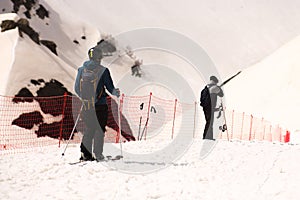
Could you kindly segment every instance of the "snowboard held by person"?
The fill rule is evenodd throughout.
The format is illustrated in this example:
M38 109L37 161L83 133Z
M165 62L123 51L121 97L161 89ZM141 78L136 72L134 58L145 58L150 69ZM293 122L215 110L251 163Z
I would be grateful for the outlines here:
M211 76L210 79L210 83L204 87L205 88L201 91L200 104L203 108L203 110L205 117L206 122L204 131L203 135L203 139L214 140L213 136L214 111L215 113L216 109L217 111L216 106L218 96L223 98L224 94L220 86L217 85L219 81L215 76Z
M81 115L83 121L85 125L85 129L80 147L81 151L81 155L80 160L89 161L95 160L99 161L104 159L103 151L105 128L107 124L108 112L108 108L106 100L107 95L106 90L113 95L120 97L120 90L115 88L108 68L105 67L100 64L103 57L102 49L96 48L92 48L88 51L89 61L84 62L83 66L78 69L78 71L75 83L75 91L81 99L83 103L83 109Z

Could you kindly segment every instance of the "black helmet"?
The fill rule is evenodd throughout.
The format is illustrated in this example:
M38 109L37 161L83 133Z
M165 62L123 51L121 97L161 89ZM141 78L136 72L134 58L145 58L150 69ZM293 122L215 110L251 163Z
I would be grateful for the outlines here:
M212 76L211 75L210 80L215 82L216 84L220 81L216 78L218 77Z
M89 48L88 55L90 60L93 60L98 61L102 59L103 58L102 51L99 49L94 47L90 49Z

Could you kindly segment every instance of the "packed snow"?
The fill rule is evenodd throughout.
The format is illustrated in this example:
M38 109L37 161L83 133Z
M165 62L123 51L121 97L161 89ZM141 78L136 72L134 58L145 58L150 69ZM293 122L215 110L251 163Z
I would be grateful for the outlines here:
M123 160L111 162L112 165L106 166L110 163L91 162L74 165L68 163L77 161L79 157L79 146L71 145L67 150L65 157L61 157L62 150L55 146L46 148L42 151L38 149L31 153L1 156L0 187L0 199L132 199L213 199L260 199L269 200L284 199L295 200L299 198L299 186L300 176L299 172L300 145L281 145L268 142L237 142L219 141L211 153L204 160L200 159L199 154L203 142L197 139L186 154L181 158L171 163L145 163L125 157ZM113 167L114 163L123 162L130 166L133 161L141 165L162 165L163 169L150 173L137 174L131 173L121 173ZM122 144L128 147L133 151L139 152L141 148L150 150L156 146L150 141Z

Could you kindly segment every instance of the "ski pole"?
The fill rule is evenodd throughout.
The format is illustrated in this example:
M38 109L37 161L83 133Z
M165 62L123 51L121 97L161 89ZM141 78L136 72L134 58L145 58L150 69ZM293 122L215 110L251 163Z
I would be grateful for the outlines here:
M121 158L123 158L123 153L122 146L121 135L122 131L121 126L121 117L122 111L121 102L123 105L123 100L124 94L122 94L122 98L117 100L119 100L118 110L119 112L118 116L119 130L119 142L120 146Z
M147 118L146 122L141 135L140 140L142 140L142 138L147 127L149 118Z
M83 108L83 103L80 109L79 113L76 120L71 133L65 148L62 154L62 156L64 156L67 148L72 137L73 137L75 129L78 123L80 116L81 113Z
M138 137L137 137L139 141L140 134L141 128L142 115L140 118L139 125Z

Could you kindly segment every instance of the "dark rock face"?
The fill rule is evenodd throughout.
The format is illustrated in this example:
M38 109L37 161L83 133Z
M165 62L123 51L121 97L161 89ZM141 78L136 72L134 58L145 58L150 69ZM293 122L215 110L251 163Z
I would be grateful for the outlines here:
M24 33L28 35L35 43L40 44L39 35L35 30L34 32L34 29L30 27L29 22L27 19L22 18L17 21L18 28L19 26L20 36L23 37L22 33Z
M53 79L48 82L45 83L45 86L40 88L37 92L37 96L40 97L58 97L56 98L45 99L41 98L36 98L36 99L39 103L43 112L47 114L50 114L54 116L58 116L62 114L62 109L64 99L62 97L66 92L69 96L73 94L67 90L59 81ZM72 104L72 99L68 103Z
M31 10L37 7L37 0L11 0L11 1L13 4L13 9L15 13L18 13L21 5L22 6L23 5L26 9L25 13L24 11L25 16L29 19L31 18ZM43 5L39 4L38 7L39 8L35 10L36 12L36 13L40 19L45 19L46 17L49 18L49 12Z
M39 17L40 18L42 19L49 18L49 12L44 6L40 4L38 10L37 8L36 13Z
M33 128L35 126L33 125L38 125L42 123L43 121L43 117L39 111L33 111L35 112L25 113L20 115L17 119L13 120L12 125L15 125L29 130Z
M6 20L2 21L1 26L1 32L3 32L8 30L15 29L17 26L19 29L21 38L23 36L22 33L24 33L28 35L32 40L39 44L39 34L32 29L29 24L29 22L27 19L21 18L16 22L12 20Z
M57 45L52 41L46 40L41 40L41 42L40 40L41 44L45 46L52 52L56 55L58 55L57 52L56 47L57 49Z
M34 8L36 14L37 15L33 14L35 17L36 15L42 20L46 18L49 18L49 11L41 4L37 5L38 1L39 0L10 0L13 4L13 9L15 13L19 13L20 6L24 6L26 9L24 13L25 15L27 19L26 19L22 18L16 22L9 20L4 21L1 25L1 31L3 32L7 30L13 29L17 27L19 28L19 33L20 37L23 37L23 33L27 34L34 42L38 44L42 43L44 45L52 52L56 55L57 55L57 53L56 49L57 45L52 41L44 40L40 41L39 37L40 37L38 32L33 29L30 25L28 19L31 19L31 12Z
M1 32L4 32L8 30L15 29L17 27L17 23L15 21L11 20L3 20L1 24Z
M40 83L45 83L44 79L38 79L37 81Z
M35 132L38 138L39 137L43 137L48 136L55 139L58 139L60 134L60 123L58 122L53 122L55 123L47 124L41 124L39 127L38 131L35 131Z
M64 116L61 121L48 124L43 122L43 117L39 111L28 113L24 113L20 115L17 119L13 120L12 124L28 129L32 129L34 125L37 125L39 129L36 131L37 137L42 137L47 136L53 138L60 138L60 130L62 131L61 136L64 140L69 138L74 125L73 115L73 111L74 105L72 104L80 105L80 99L76 102L71 95L73 94L67 90L59 81L53 79L46 83L43 79L34 80L33 78L30 82L34 85L43 85L37 92L37 96L33 96L33 94L26 88L22 88L18 93L13 99L13 103L33 102L33 100L37 101L39 104L43 113L47 114L51 114L53 116L60 116L64 111ZM71 96L62 96L66 93ZM74 109L79 111L79 109ZM77 132L77 130L74 131Z
M37 91L38 97L46 97L57 96L61 96L65 94L66 92L68 95L72 95L73 94L66 89L63 84L58 81L54 79L52 79L48 82L46 82L44 87L42 87Z
M32 84L36 86L42 84L37 80L31 79L30 83L31 81L31 85Z
M22 0L11 0L11 1L13 4L13 9L16 14L18 12L21 5L23 5L24 1Z
M13 9L15 13L18 13L19 11L20 6L22 6L23 5L26 9L25 13L24 11L25 16L29 19L31 18L31 14L30 13L31 9L35 6L36 2L36 0L11 0L13 4Z
M12 101L15 103L24 102L22 103L27 102L31 102L29 103L33 102L34 98L33 94L28 90L29 89L25 87L21 89L18 93L19 94L16 94Z
M17 119L13 120L12 124L28 129L32 129L36 124L39 130L35 131L37 137L43 137L47 136L56 139L61 137L66 140L70 137L75 121L73 116L78 116L81 105L80 99L72 96L72 93L67 90L62 83L54 79L53 79L46 83L43 79L31 80L31 83L35 85L43 85L37 91L37 96L35 96L26 88L22 88L14 98L13 103L30 102L27 100L34 100L38 102L43 113L51 115L55 117L60 116L64 113L64 115L60 121L49 124L43 122L44 120L41 113L38 110L30 113L22 113ZM117 113L118 107L117 103L109 97L107 99L109 116L113 118L108 120L108 126L117 131L119 128L117 123L113 117L119 118L111 113ZM129 124L125 116L122 114L122 121L121 125L122 129L121 134L128 141L134 141L135 139ZM85 130L85 124L80 120L75 130L75 133ZM63 96L64 94L68 94L68 96ZM38 119L31 120L36 117Z
M58 55L56 50L57 46L53 41L45 40L40 40L39 37L39 33L36 32L30 25L28 20L24 18L22 18L15 22L12 20L4 20L1 24L1 30L2 32L13 29L17 27L19 28L19 31L20 37L23 37L23 33L24 33L30 37L35 43L40 44L40 43L45 46L53 53L56 55Z
M31 15L29 10L28 10L24 12L25 16L29 19L31 19Z
M34 5L36 4L36 0L23 0L23 2L22 0L23 4L27 10L31 10Z

